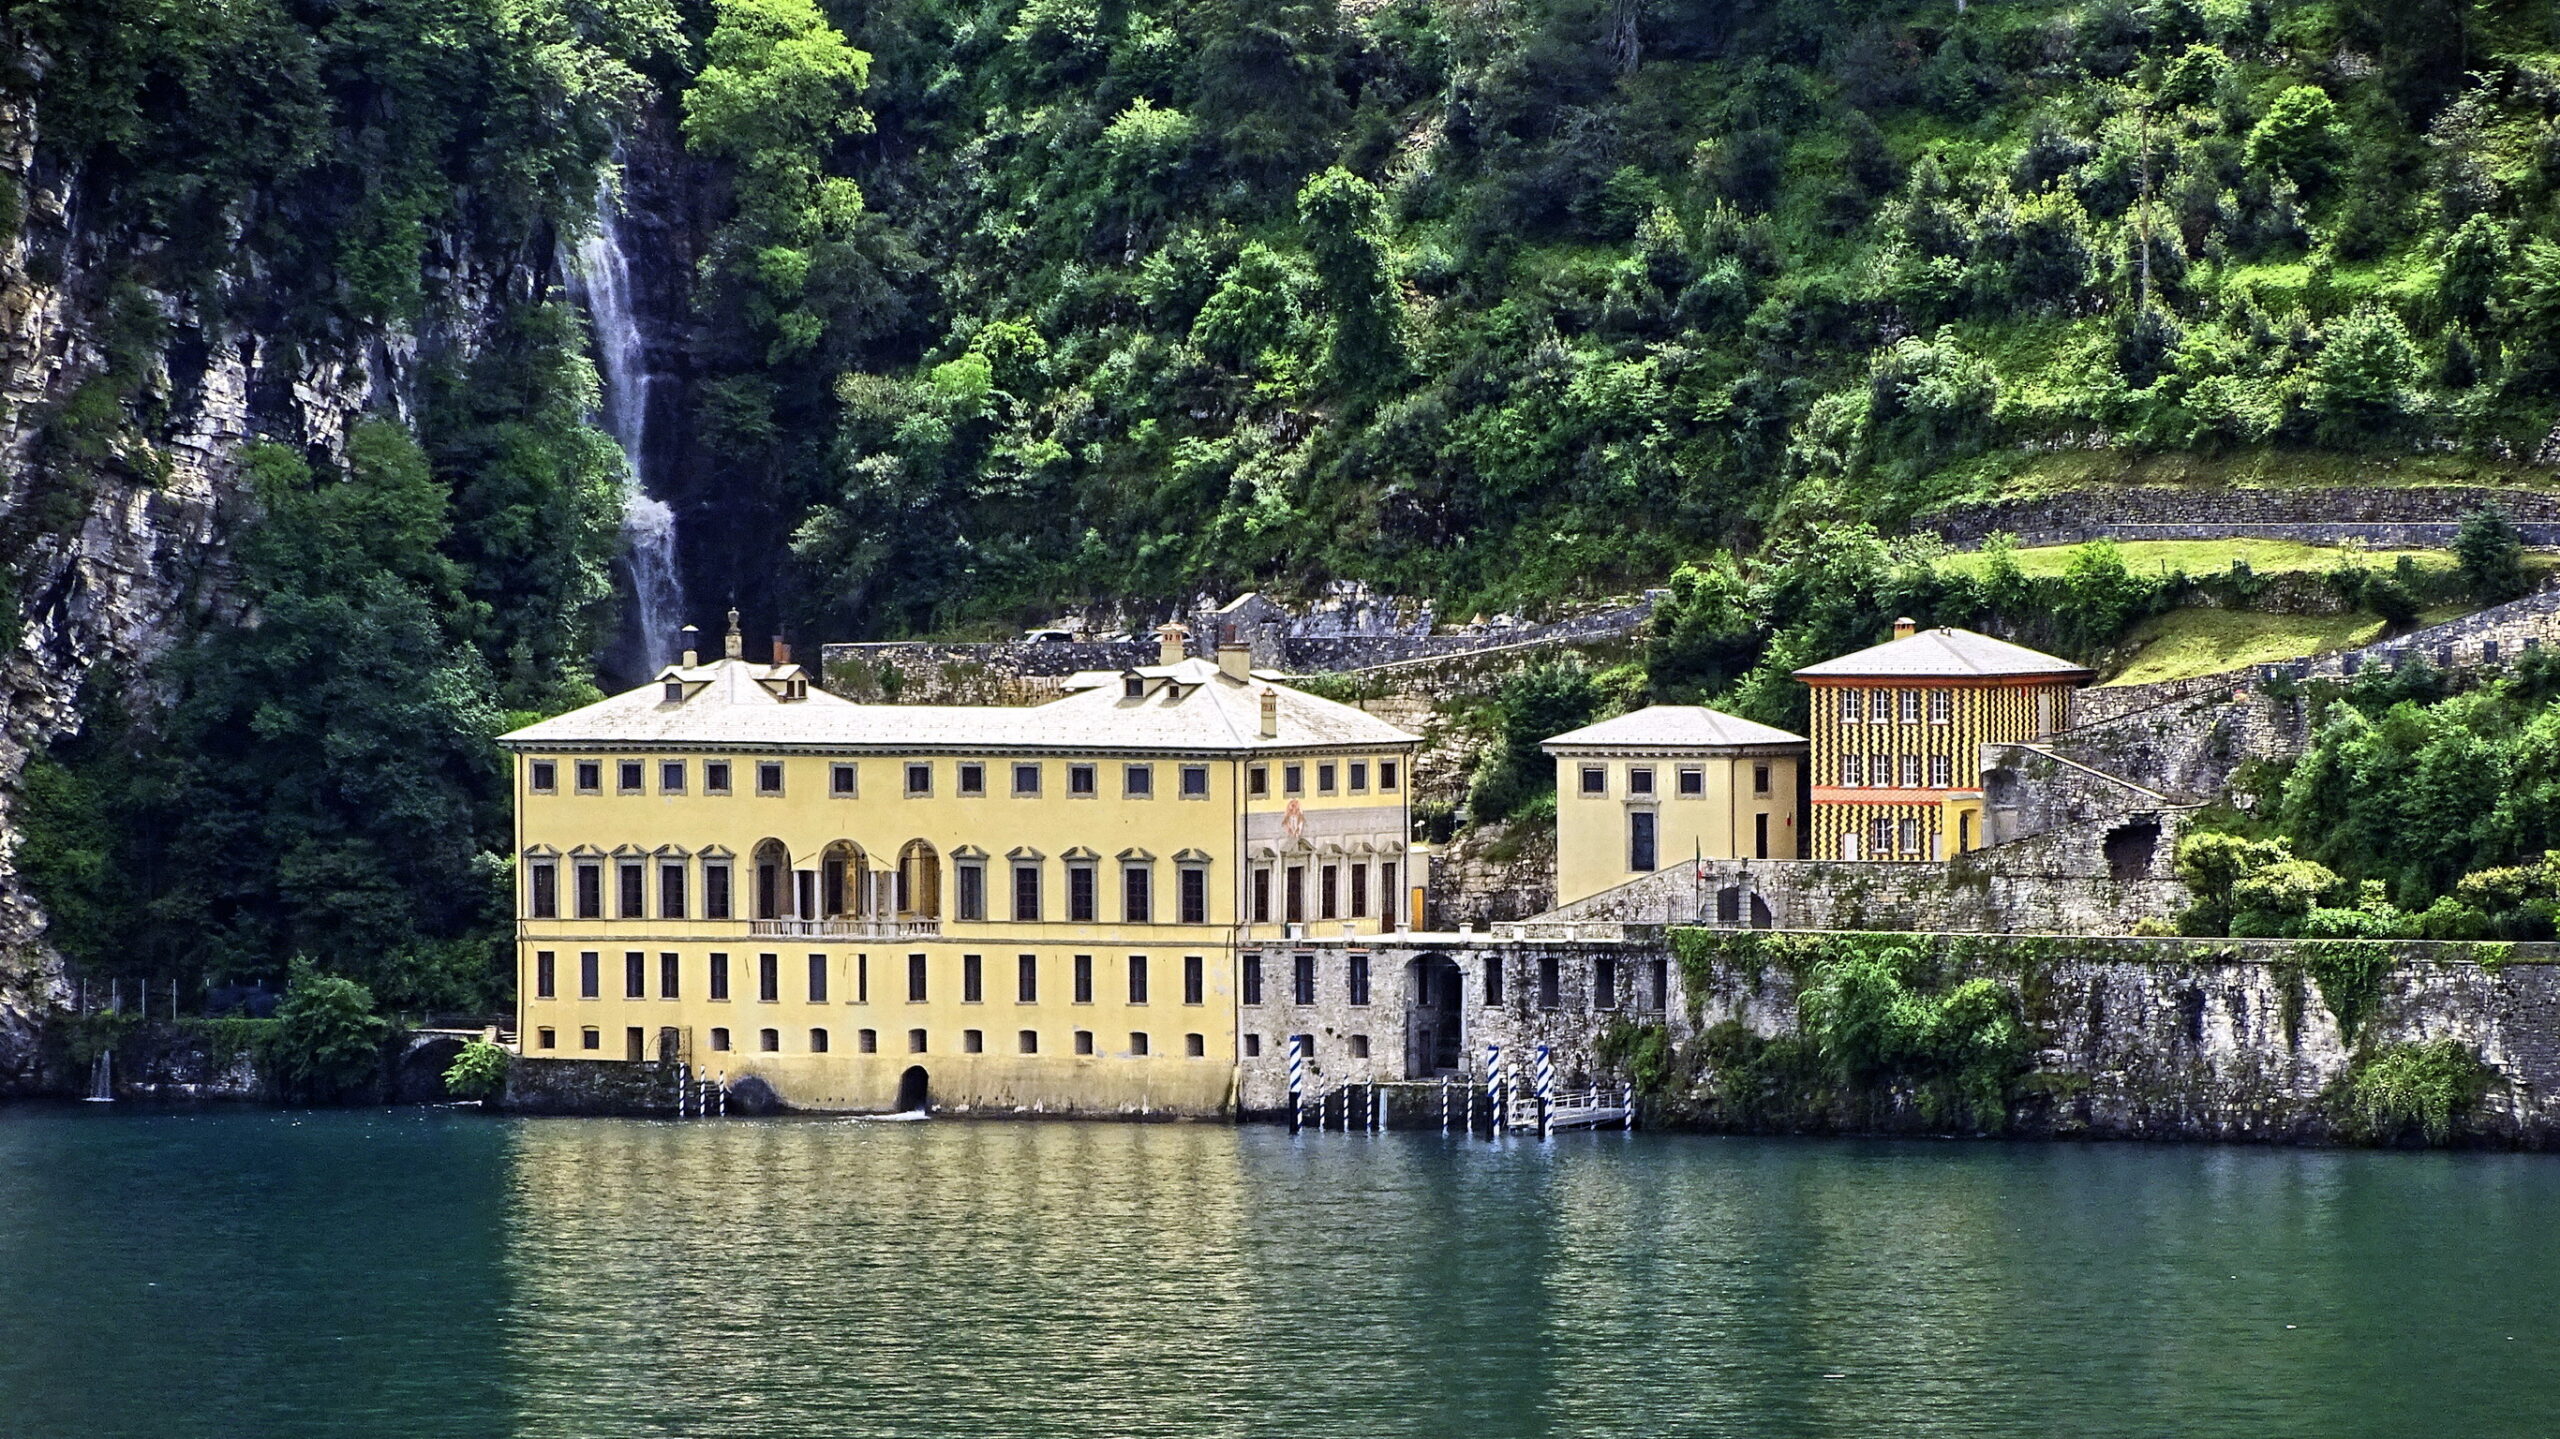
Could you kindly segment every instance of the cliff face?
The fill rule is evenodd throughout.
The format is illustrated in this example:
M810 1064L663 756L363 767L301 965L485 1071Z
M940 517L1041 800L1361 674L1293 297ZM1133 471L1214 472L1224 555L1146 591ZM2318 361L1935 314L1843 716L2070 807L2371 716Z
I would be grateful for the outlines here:
M32 1084L36 1020L63 995L62 965L20 871L16 781L31 754L78 728L87 686L147 687L149 662L225 602L225 536L240 511L240 445L262 437L328 456L340 453L351 423L368 412L409 413L417 360L440 352L470 353L506 290L553 283L546 252L489 254L460 234L435 239L428 318L410 330L352 328L328 346L207 319L190 296L160 292L133 278L149 239L84 226L81 175L46 168L36 147L43 115L0 90L0 198L17 197L20 223L0 230L0 550L11 567L17 625L0 627L13 641L0 656L0 1093ZM141 380L101 402L113 327L140 307L159 317ZM259 259L244 251L219 281L222 290L261 284ZM66 414L77 409L78 439L66 441Z

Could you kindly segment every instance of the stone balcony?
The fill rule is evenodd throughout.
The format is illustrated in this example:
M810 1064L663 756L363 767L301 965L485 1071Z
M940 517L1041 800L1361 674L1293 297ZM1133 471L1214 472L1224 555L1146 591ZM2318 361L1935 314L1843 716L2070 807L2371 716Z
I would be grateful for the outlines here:
M881 940L936 937L940 932L939 918L838 917L826 919L783 918L750 920L751 937L832 940Z

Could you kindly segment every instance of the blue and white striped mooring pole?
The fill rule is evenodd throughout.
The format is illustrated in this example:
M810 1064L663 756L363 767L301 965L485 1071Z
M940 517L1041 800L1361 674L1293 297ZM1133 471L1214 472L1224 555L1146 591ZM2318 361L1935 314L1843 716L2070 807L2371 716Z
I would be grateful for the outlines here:
M1303 1036L1292 1036L1289 1041L1288 1070L1287 1075L1290 1100L1290 1130L1293 1135L1301 1132L1303 1121L1304 1055Z
M1535 1076L1539 1137L1543 1140L1551 1137L1553 1069L1551 1052L1548 1045L1541 1043L1535 1049Z
M1503 1076L1500 1045L1489 1041L1486 1046L1486 1074L1485 1087L1491 1136L1498 1138L1503 1133L1505 1116L1501 1095Z

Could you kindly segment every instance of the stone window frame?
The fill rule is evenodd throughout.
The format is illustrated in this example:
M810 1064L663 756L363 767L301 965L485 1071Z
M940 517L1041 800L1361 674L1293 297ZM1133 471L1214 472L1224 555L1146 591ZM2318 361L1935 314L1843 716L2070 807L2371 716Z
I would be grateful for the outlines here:
M1205 801L1211 798L1211 787L1208 764L1187 764L1179 766L1177 793L1179 799Z
M954 791L956 797L971 798L985 797L988 793L986 784L985 765L983 761L963 761L956 764Z
M1256 764L1248 767L1247 774L1247 794L1249 798L1267 798L1270 792L1269 779L1269 766L1265 764Z
M1589 798L1604 798L1608 795L1606 763L1584 763L1578 764L1577 796Z
M1704 765L1679 765L1675 773L1674 794L1676 798L1706 798L1706 773Z
M1286 798L1305 795L1305 776L1303 763L1290 762L1282 764L1282 793Z
M590 796L602 794L602 761L595 759L581 759L573 762L573 777L575 793Z
M830 795L835 799L859 799L858 763L849 761L837 761L830 764Z
M620 795L639 795L645 793L646 761L632 758L617 758L615 794Z
M543 794L556 794L559 788L558 779L558 761L551 759L534 759L527 762L527 788L530 793Z
M1629 766L1627 770L1627 794L1630 799L1649 799L1654 797L1655 766L1647 764Z
M704 763L704 794L726 796L734 793L733 774L733 762L727 759L706 759Z
M1131 800L1152 800L1155 796L1153 783L1154 767L1153 762L1123 762L1123 798Z
M1043 786L1043 766L1037 762L1014 762L1011 766L1011 796L1018 798L1036 798L1041 795Z
M933 793L933 764L929 761L906 761L903 772L903 793L906 798L930 798Z
M690 762L680 759L661 759L658 764L658 792L662 795L682 795L688 792Z
M1366 759L1354 759L1346 763L1346 787L1348 793L1359 794L1368 792L1370 764Z
M787 768L784 762L779 760L758 760L756 764L756 794L760 797L784 797L786 793Z
M1067 765L1067 797L1071 799L1097 799L1099 794L1098 779L1098 765L1092 762L1078 762Z
M1339 793L1340 767L1337 761L1319 760L1315 766L1316 795L1333 795Z

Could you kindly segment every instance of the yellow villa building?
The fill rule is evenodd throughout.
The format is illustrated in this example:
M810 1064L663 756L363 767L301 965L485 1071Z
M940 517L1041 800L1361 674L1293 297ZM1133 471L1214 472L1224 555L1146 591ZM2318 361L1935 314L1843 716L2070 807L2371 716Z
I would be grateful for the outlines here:
M691 651L645 686L508 734L517 790L519 1039L525 1061L675 1059L732 1081L759 1076L789 1105L818 1109L904 1109L922 1102L1033 1111L1217 1113L1230 1107L1240 1049L1237 1006L1261 1001L1260 942L1389 933L1414 925L1425 875L1407 844L1416 735L1249 670L1242 646L1186 659L1180 627L1166 627L1158 665L1075 677L1063 698L1032 707L862 705L816 690L797 664L746 662L733 618L724 658L705 664Z
M2047 654L1974 632L1949 627L1920 631L1906 618L1896 622L1892 641L1794 671L1811 689L1811 800L1807 852L1812 858L1920 862L1980 847L1981 745L2035 740L2067 727L2071 692L2093 672Z
M1541 746L1557 762L1556 904L1570 903L1697 857L1791 859L1800 856L1799 787L1808 744L1804 737L1700 706L1655 705L1552 737Z

